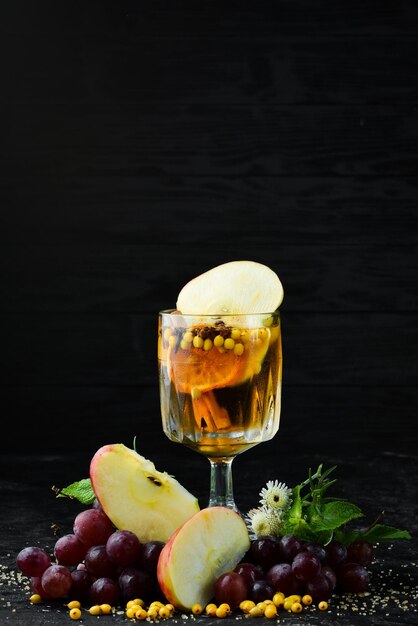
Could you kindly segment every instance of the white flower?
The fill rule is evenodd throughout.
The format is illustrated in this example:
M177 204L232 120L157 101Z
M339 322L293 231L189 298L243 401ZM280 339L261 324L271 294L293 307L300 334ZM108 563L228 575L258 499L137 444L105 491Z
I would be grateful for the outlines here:
M248 512L246 520L248 525L256 537L268 535L278 535L282 525L281 512L270 509L264 506L252 509Z
M286 484L276 481L268 481L265 487L260 491L260 503L264 506L272 509L276 509L286 510L290 505L292 501L291 497L292 491Z

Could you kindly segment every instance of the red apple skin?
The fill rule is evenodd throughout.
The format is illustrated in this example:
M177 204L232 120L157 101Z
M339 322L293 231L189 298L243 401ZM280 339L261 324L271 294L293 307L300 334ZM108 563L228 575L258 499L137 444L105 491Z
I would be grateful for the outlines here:
M170 538L163 548L159 556L157 567L157 577L160 588L168 602L172 604L175 608L184 609L175 595L173 590L168 586L168 581L165 580L168 566L174 542L175 539L181 530L187 522L187 521L177 529Z
M169 603L170 602L175 608L188 611L190 607L183 606L177 597L174 590L170 585L171 581L171 577L168 573L171 559L171 554L177 537L189 523L193 523L196 516L204 514L205 509L202 509L193 516L187 520L174 532L165 545L160 554L157 567L157 577L160 588ZM218 506L220 507L211 507L211 512L215 509L225 509L225 507ZM239 515L234 512L234 514Z

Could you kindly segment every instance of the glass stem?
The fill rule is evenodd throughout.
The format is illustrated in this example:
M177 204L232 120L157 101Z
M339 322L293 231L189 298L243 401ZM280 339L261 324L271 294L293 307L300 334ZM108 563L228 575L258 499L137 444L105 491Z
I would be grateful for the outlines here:
M233 490L232 469L232 464L233 458L219 458L217 459L209 459L211 465L210 480L210 494L208 506L225 506L239 512L234 500Z

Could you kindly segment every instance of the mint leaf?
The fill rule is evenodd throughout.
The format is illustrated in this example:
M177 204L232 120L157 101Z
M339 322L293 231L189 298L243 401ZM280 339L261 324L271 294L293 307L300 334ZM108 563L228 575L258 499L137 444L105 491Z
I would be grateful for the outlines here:
M336 539L345 545L348 545L354 541L359 540L367 541L372 544L378 542L384 541L407 540L411 539L411 535L408 531L382 524L375 524L369 528L357 530L353 529L345 530L340 529L335 534Z
M363 516L363 514L359 507L349 502L337 500L325 503L320 507L319 511L314 513L311 517L310 522L311 529L316 532L336 529L352 520Z
M92 487L90 479L83 479L77 482L75 482L66 487L61 489L53 488L56 494L56 497L67 497L71 499L76 499L83 504L88 505L92 504L95 498L95 494Z

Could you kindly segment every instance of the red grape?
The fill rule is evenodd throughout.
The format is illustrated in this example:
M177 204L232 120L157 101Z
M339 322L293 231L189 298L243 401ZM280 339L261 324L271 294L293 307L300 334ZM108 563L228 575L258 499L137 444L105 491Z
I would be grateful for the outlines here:
M286 596L294 594L299 590L299 584L293 573L291 565L288 563L281 563L273 566L267 571L265 578L268 583L273 587L274 591L279 591L285 594Z
M142 570L135 568L124 568L119 576L118 581L122 597L126 600L128 600L139 597L144 600L149 599L154 589L154 579L151 574Z
M78 514L74 521L73 529L74 533L87 548L92 546L104 544L115 529L113 524L103 511L99 509L86 509Z
M161 541L153 540L155 541L149 541L143 545L142 555L139 561L141 567L147 571L152 573L156 573L159 556L165 544Z
M72 579L71 574L68 568L62 565L53 564L48 568L44 572L41 579L41 584L46 593L52 598L59 598L67 596L71 589L72 585Z
M85 563L87 571L91 576L98 577L116 578L117 566L109 559L105 545L99 545L97 546L93 546L88 549L85 558Z
M373 548L371 544L363 540L356 540L350 544L347 548L347 562L357 563L363 566L367 566L371 563L373 556Z
M293 560L292 565L292 571L295 576L298 580L305 581L313 579L319 572L321 568L321 563L317 556L311 552L307 551L302 551L297 554Z
M327 556L325 562L330 565L334 569L336 569L346 561L347 555L347 548L342 544L336 540L332 540L326 547Z
M242 577L248 588L257 580L263 578L263 572L255 564L242 562L235 567L234 571Z
M52 597L43 589L41 581L41 577L32 577L30 583L31 592L38 594L42 599L47 600L52 599Z
M135 534L128 530L118 530L111 534L106 543L106 552L109 559L115 564L119 566L128 566L133 565L138 562L143 550L143 545Z
M325 564L321 566L321 572L327 579L329 583L331 592L333 592L336 586L336 581L337 581L335 572L334 571L329 565Z
M91 585L93 581L91 577L86 570L81 569L77 569L71 572L72 582L71 594L72 598L80 601L81 602L87 601L89 597L89 590Z
M280 541L281 548L282 560L286 562L291 563L296 555L302 550L302 542L294 536L290 535L284 535Z
M276 563L280 562L282 554L281 553L281 542L277 537L271 536L264 536L252 541L249 552L251 559L256 563L267 569Z
M30 577L40 577L51 564L51 560L47 553L42 549L38 547L26 547L19 552L16 559L16 565L24 574Z
M247 598L248 588L244 580L238 573L231 571L232 572L227 572L220 576L216 581L214 589L214 594L215 600L218 604L227 603L234 608L239 606L240 602Z
M108 604L112 606L116 605L120 597L120 591L118 583L113 579L106 577L102 577L95 580L90 587L89 592L89 599L92 604Z
M303 547L303 550L306 551L312 552L319 559L321 563L324 563L326 559L327 554L325 549L322 545L311 542L307 542Z
M323 573L319 573L313 578L305 583L304 589L305 593L311 595L314 601L326 600L330 598L332 592L327 577Z
M337 575L337 583L339 588L346 592L355 593L365 592L369 587L370 579L369 574L364 567L356 563L345 563L340 568Z
M55 544L54 549L54 554L58 563L63 565L72 566L76 565L84 559L86 552L86 547L75 534L68 534L59 538Z
M253 583L254 584L250 587L248 597L256 603L272 598L274 594L274 590L272 586L268 582L264 580L258 580Z

